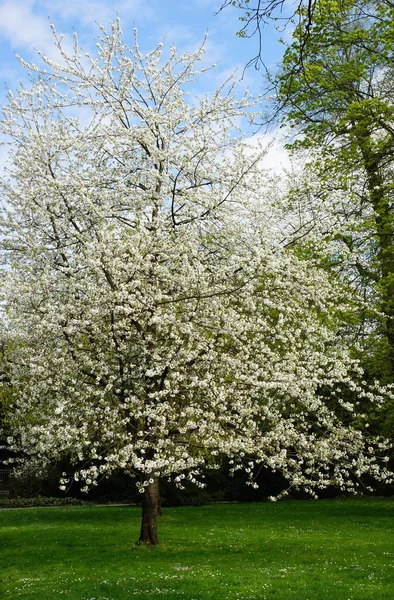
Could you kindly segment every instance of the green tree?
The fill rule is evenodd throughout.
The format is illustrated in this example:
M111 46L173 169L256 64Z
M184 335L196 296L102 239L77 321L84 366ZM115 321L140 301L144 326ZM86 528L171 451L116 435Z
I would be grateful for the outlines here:
M297 68L302 67L305 46L308 41L312 26L319 20L320 0L295 0L291 3L281 0L224 0L220 6L218 12L228 8L237 9L240 15L239 19L242 25L236 35L242 38L248 38L255 37L257 41L257 54L248 61L247 66L254 65L257 69L261 64L265 66L264 35L265 28L275 26L278 31L285 31L287 27L298 25L297 32L299 42L297 60L295 65ZM374 12L374 4L378 4L384 7L392 8L393 4L392 0L380 0L368 3L363 0L354 0L353 4L355 8L360 9L365 16L372 16Z
M394 5L390 2L378 2L346 0L319 0L316 4L306 43L304 35L305 22L309 17L304 10L300 11L301 22L294 32L293 42L285 52L282 68L273 81L277 94L277 108L285 122L301 135L291 146L295 150L303 148L314 152L314 168L319 181L318 188L319 202L332 205L344 227L335 229L336 237L353 256L353 269L368 290L366 297L375 303L382 315L373 328L384 355L380 355L387 376L392 380L394 373L394 222L393 205L394 183L394 113L393 109L394 87L392 83L394 63ZM298 60L302 49L302 61Z

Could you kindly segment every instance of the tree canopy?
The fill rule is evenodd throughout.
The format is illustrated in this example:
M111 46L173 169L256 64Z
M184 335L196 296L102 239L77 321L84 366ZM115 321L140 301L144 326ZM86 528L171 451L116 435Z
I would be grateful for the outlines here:
M257 42L257 54L248 61L247 67L254 65L257 69L261 64L265 65L264 34L265 28L275 26L278 30L283 32L287 29L297 28L297 36L299 41L297 59L297 69L302 68L304 57L304 51L308 42L312 29L320 19L320 12L328 3L317 0L295 0L291 3L281 0L225 0L219 8L219 12L229 7L237 10L241 13L239 18L242 26L236 34L240 37L255 37ZM392 10L394 6L392 0L352 0L348 2L331 2L331 8L337 19L342 10L343 6L352 6L355 12L367 19L383 12Z
M394 61L393 28L394 6L390 3L347 0L332 2L320 0L316 7L308 41L304 45L302 21L294 33L293 42L286 51L281 69L274 79L274 86L277 91L277 110L298 135L293 148L313 149L314 158L313 162L319 184L320 203L332 206L338 222L342 221L343 227L335 230L336 240L341 240L346 252L352 255L353 270L366 291L366 295L380 311L382 319L375 315L368 327L384 342L385 350L380 356L380 370L392 381L394 370L394 270L393 187L393 93L392 78ZM303 46L303 61L299 63L300 46Z
M276 235L274 203L264 198L265 177L260 165L261 149L253 150L236 130L239 119L253 119L251 99L237 96L231 83L204 97L188 99L203 50L178 57L174 48L166 60L161 45L146 55L124 43L118 20L109 34L102 30L96 57L81 53L76 37L74 54L68 55L55 35L62 59L58 63L42 55L44 66L26 65L33 75L31 86L10 94L1 129L11 142L9 164L1 183L2 202L3 302L7 327L15 339L7 358L16 397L13 404L14 430L7 443L43 463L71 455L75 471L63 474L62 487L79 480L85 490L119 468L136 478L144 506L140 543L157 543L158 482L161 477L173 478L180 486L185 477L198 485L202 466L217 467L225 456L234 470L244 469L252 486L260 465L282 472L291 487L307 489L311 494L332 484L356 492L363 473L386 480L386 442L366 436L363 402L379 405L391 394L388 388L367 385L357 362L350 356L339 334L339 313L351 308L351 300L338 282L312 261L282 247Z

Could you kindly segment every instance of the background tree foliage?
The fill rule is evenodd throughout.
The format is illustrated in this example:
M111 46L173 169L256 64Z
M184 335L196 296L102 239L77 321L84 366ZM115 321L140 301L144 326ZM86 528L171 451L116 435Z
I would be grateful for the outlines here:
M239 20L243 25L237 33L238 37L255 37L257 44L257 54L248 61L247 66L254 66L257 70L261 64L265 66L264 32L266 27L275 26L278 30L283 32L290 27L298 26L298 37L300 41L296 67L302 69L303 52L308 40L311 28L315 21L315 13L320 11L320 0L294 0L294 2L287 2L283 0L225 0L220 6L218 12L230 7L239 11ZM353 0L352 4L357 10L361 10L366 17L373 16L376 4L388 9L393 8L394 4L391 0L380 0L373 2L369 2Z
M277 94L277 109L284 115L284 120L301 135L293 145L293 149L313 149L315 160L308 167L316 170L320 203L331 206L342 226L335 229L336 239L344 244L346 254L353 259L347 264L365 291L365 298L374 304L382 316L365 324L364 331L374 335L375 348L379 348L378 372L389 380L393 379L394 359L394 255L393 176L394 136L393 121L393 28L394 6L385 2L357 2L345 0L330 2L320 0L316 5L307 43L303 41L304 21L309 18L301 11L302 20L293 36L293 42L285 53L281 70L273 81ZM303 49L302 64L299 60L301 45Z

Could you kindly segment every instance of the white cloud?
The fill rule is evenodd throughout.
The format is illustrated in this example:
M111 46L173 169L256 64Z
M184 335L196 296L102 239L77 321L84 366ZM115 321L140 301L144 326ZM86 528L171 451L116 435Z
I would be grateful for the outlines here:
M278 138L273 134L267 134L266 138L268 148L265 156L262 161L262 166L273 171L278 175L291 168L292 165L290 157L288 152L284 146L283 141Z
M36 49L54 60L59 60L60 56L55 46L49 18L40 14L35 11L36 3L32 0L7 0L0 3L0 37L6 40L14 50L28 60L30 58L25 56L26 51L33 54ZM71 35L65 35L63 41L63 46L66 52L72 52L73 42Z
M53 49L53 39L48 20L40 16L34 15L34 2L30 0L17 1L13 0L9 0L0 4L0 35L8 41L13 48L17 50L22 47L31 50L37 47L46 52L49 46Z
M89 30L89 39L91 39L91 30L98 34L97 24L108 26L118 14L121 18L123 24L131 23L135 18L147 20L152 14L152 10L147 2L143 3L142 0L116 0L112 3L102 0L2 0L0 4L0 37L7 41L14 50L23 54L23 50L33 51L37 49L52 58L58 59L50 26L51 21L56 25L60 22L69 32L73 25L82 38ZM64 37L64 47L67 52L72 51L73 39L68 32ZM68 20L70 25L66 26Z
M284 145L284 137L279 130L268 133L259 133L247 139L248 146L256 147L262 144L266 151L264 156L261 161L261 165L264 169L268 169L276 175L279 175L292 168L292 162L289 154Z
M47 11L50 16L54 18L59 17L60 19L71 20L77 31L80 25L97 31L97 24L107 26L113 21L118 13L123 23L129 23L135 20L148 19L154 15L149 3L141 0L115 0L111 2L103 0L40 0L39 5Z

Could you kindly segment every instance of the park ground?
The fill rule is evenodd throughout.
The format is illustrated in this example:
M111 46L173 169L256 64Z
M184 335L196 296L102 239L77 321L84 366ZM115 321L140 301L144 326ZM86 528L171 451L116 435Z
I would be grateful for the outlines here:
M147 600L253 600L394 600L394 501L390 499L355 499L245 504L227 504L198 507L166 508L159 524L160 546L152 548L137 547L134 542L138 539L140 514L139 507L92 506L1 510L0 515L0 597L5 600L51 600L64 598L70 600L129 600L133 598Z

